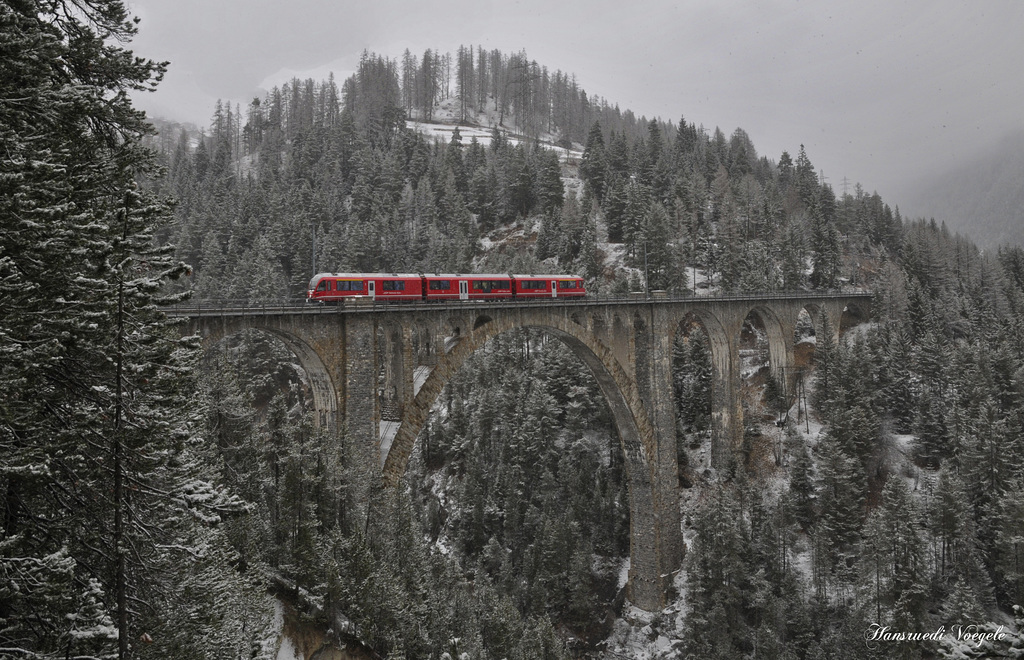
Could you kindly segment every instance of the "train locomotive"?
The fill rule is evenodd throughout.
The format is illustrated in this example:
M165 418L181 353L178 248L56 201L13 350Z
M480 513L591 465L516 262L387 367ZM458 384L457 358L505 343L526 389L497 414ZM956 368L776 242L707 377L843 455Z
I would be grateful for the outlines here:
M306 302L324 304L339 304L347 301L368 300L376 302L454 301L484 300L580 298L586 295L583 278L572 275L459 274L448 274L318 273L310 280Z

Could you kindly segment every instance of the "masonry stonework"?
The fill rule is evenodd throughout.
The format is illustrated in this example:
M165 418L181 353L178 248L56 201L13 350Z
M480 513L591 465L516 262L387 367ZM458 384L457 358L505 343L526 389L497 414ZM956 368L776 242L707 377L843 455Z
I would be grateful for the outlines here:
M645 610L662 608L668 587L683 558L675 408L672 384L672 348L677 335L696 323L707 334L712 356L712 467L723 472L735 464L743 439L743 411L740 399L740 332L748 316L756 317L767 335L772 375L793 378L794 335L800 313L806 311L818 327L819 313L827 314L837 338L846 311L861 321L870 313L870 295L797 293L760 298L742 297L486 304L236 310L179 310L173 314L191 317L191 328L208 344L241 330L260 330L281 338L295 354L309 375L318 425L344 437L361 469L377 473L387 485L400 482L417 438L441 392L468 357L498 335L519 328L536 328L564 342L591 370L611 410L621 442L629 482L631 553L628 593L632 602ZM382 442L382 413L399 421L390 443Z

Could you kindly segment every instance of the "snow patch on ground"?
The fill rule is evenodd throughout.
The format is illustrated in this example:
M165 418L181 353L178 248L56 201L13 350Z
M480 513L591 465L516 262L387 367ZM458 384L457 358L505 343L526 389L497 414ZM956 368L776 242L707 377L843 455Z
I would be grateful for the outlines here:
M474 139L485 147L490 145L496 128L502 133L509 143L530 145L539 140L544 147L557 153L561 162L569 164L576 164L581 160L583 150L581 145L573 144L571 149L557 143L557 136L545 132L535 138L521 134L510 128L512 122L508 115L503 118L493 112L475 112L462 121L458 106L453 99L446 99L435 109L430 120L410 119L406 121L407 128L422 134L429 140L437 140L447 143L451 141L457 128L462 146L468 146ZM508 126L498 125L507 122Z
M380 453L380 466L384 465L394 439L400 426L400 422L394 421L382 421L380 423L379 451Z
M913 455L914 448L915 436L907 434L895 434L891 436L898 450L906 456L909 457Z
M747 379L755 375L766 365L758 360L757 351L747 351L741 350L741 379Z
M294 643L290 638L284 635L284 606L282 602L274 599L274 608L273 632L279 643L275 657L275 660L304 660L302 654L299 652Z
M303 655L299 652L290 638L284 637L275 660L304 660Z
M617 589L622 589L627 583L628 579L628 575L631 564L630 560L628 557L621 565L617 585Z
M413 397L417 394L432 370L432 366L418 366L414 369L413 384Z
M791 553L789 557L790 565L794 572L800 579L806 589L811 589L813 576L812 561L812 555L808 538L805 534L800 534L791 550Z

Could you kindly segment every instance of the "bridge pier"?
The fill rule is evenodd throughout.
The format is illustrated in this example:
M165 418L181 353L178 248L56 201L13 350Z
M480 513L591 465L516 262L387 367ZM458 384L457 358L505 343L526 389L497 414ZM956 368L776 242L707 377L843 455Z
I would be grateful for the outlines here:
M347 438L354 447L371 448L376 446L379 435L379 411L377 355L379 350L375 319L370 315L353 315L338 318L344 343L343 358L343 383L344 387L343 410Z
M679 324L668 310L660 306L650 306L649 311L651 318L646 330L647 334L648 356L645 375L637 374L638 381L647 381L647 395L642 404L647 411L656 437L656 451L653 457L653 480L655 487L653 498L656 514L655 524L661 545L659 572L668 582L681 565L685 547L681 532L679 502L679 463L672 369L674 333L663 331Z

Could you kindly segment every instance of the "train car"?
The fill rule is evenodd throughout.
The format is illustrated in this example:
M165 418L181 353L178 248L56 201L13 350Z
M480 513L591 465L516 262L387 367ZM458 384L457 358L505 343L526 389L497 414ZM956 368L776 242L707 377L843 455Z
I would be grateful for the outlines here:
M307 296L307 302L325 304L339 304L346 301L365 300L388 302L520 299L534 299L568 297L581 297L586 295L583 279L572 275L453 274L439 274L425 275L413 274L319 273L310 280Z
M581 297L586 295L583 279L572 275L528 275L518 274L512 276L515 284L514 295L517 299L571 297Z
M307 293L307 301L319 303L340 303L347 300L368 299L374 301L396 302L403 301L415 301L423 299L423 278L416 274L387 274L319 273L311 279Z
M570 275L564 276L557 276L556 280L558 283L557 287L558 291L553 297L584 297L586 293L584 282L582 278Z
M513 286L513 278L508 274L435 274L423 276L426 300L488 300L510 298L514 297Z

